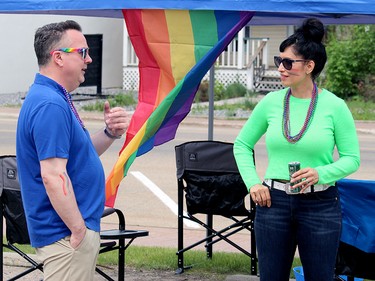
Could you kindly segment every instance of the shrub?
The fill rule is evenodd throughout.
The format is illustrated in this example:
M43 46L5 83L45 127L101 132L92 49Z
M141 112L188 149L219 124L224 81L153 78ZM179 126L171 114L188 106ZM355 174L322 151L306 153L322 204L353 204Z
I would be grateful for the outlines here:
M109 101L112 107L113 106L125 106L134 105L136 104L136 100L134 98L132 94L117 94L111 99Z
M136 100L134 98L132 94L118 94L116 95L108 98L111 107L115 107L117 106L122 107L135 105L136 104ZM95 103L87 104L81 107L85 110L88 111L103 111L104 104L105 100L101 100L99 101L95 101Z
M242 97L246 96L247 92L247 91L246 87L239 83L235 83L228 85L228 86L225 90L224 94L224 98L227 99L238 97Z
M220 100L224 99L225 88L224 84L220 83L219 81L215 80L214 91L215 95L214 93L214 100Z
M369 87L366 77L369 75L375 75L375 56L373 55L375 51L375 25L355 25L353 26L336 26L330 28L328 43L327 47L328 59L326 73L326 81L324 86L339 96L345 99L351 96L358 95L361 89Z
M209 81L207 80L203 80L200 84L194 99L194 102L205 102L209 100ZM224 96L225 88L223 84L216 80L215 79L214 92L214 100L220 100L224 99Z
M375 102L375 75L367 75L362 83L362 81L361 81L358 86L359 96L363 98L365 102Z

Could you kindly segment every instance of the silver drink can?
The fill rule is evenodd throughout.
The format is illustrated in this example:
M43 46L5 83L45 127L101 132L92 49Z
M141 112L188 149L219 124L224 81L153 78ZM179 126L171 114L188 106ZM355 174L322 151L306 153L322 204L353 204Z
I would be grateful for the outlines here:
M289 176L291 180L292 175L297 171L300 170L300 162L294 161L296 162L292 162L288 163L289 172ZM302 188L290 188L291 187L295 184L299 183L301 181L296 181L298 182L290 183L289 191L289 193L299 193L301 189Z

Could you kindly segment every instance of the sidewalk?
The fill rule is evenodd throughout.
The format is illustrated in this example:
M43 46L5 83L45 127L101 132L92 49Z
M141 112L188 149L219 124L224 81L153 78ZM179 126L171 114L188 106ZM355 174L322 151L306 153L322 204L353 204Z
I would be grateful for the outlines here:
M369 134L375 134L375 121L355 121L356 127L358 133ZM232 119L216 118L214 120L214 126L219 126L236 127L241 128L247 120ZM208 126L208 117L202 117L198 116L188 115L182 122L181 124L201 126ZM8 118L18 118L20 107L0 107L0 116ZM80 111L79 114L83 120L103 120L103 113L97 112L92 112Z

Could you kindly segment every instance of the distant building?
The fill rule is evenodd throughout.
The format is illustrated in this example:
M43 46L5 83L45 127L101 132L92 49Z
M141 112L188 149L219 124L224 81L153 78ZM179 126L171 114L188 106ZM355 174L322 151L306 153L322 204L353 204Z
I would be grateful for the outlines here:
M123 38L124 20L120 19L105 18L83 17L65 15L61 16L53 15L44 15L0 14L0 33L2 38L0 46L0 51L1 55L0 62L0 94L5 94L22 92L26 92L33 81L35 75L38 71L38 67L33 45L35 32L37 28L49 23L63 21L70 19L77 21L82 27L84 35L92 35L99 34L103 35L102 78L102 88L122 88L123 42Z
M0 44L1 61L0 74L0 94L22 93L27 92L28 88L33 81L35 73L39 72L33 46L34 35L37 28L48 23L72 19L78 22L82 27L83 33L94 40L99 40L98 44L102 44L101 64L93 66L100 72L100 89L117 88L122 88L126 90L138 90L138 78L137 59L131 46L123 19L84 17L80 16L58 15L0 14L0 33L2 37L2 44ZM225 84L238 81L249 87L249 83L255 84L257 78L251 73L249 68L251 59L255 59L254 66L268 70L268 66L273 66L273 56L279 54L278 47L283 39L293 32L293 27L287 26L246 26L218 60L216 66L217 71L215 77ZM258 48L262 44L262 49Z
M215 65L215 80L220 82L221 84L226 85L236 82L241 83L249 89L253 90L266 92L282 88L279 77L279 75L274 66L273 57L279 54L279 45L285 38L294 32L294 26L245 26L239 33L219 57ZM126 29L124 29L124 48L123 89L130 90L138 90L138 61L130 42ZM208 74L203 78L208 80Z

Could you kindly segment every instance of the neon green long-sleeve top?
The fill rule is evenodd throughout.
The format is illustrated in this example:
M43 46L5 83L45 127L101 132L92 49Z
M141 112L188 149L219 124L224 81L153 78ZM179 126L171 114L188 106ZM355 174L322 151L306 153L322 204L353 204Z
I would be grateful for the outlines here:
M274 179L289 180L288 162L299 161L302 168L311 167L317 170L319 177L318 184L333 184L338 180L345 177L359 169L360 158L359 145L354 120L345 102L329 91L324 89L319 93L317 105L311 123L302 138L297 143L289 143L283 135L283 125L284 99L288 89L284 89L267 94L257 105L237 137L234 144L234 155L241 175L248 189L262 182L257 174L255 166L252 161L254 146L265 133L268 158L268 166L266 170L265 179ZM290 96L290 129L293 136L299 133L304 123L311 99L301 99ZM336 146L339 155L338 159L334 159L334 150Z

